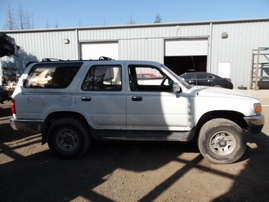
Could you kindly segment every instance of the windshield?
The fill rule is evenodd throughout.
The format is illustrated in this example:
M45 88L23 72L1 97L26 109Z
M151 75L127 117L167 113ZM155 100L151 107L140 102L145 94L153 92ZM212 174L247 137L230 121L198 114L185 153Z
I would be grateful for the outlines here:
M185 81L185 80L176 74L170 69L164 65L160 65L163 67L176 78L177 78L179 82L183 85L185 85L183 86L189 89L193 87L186 82Z

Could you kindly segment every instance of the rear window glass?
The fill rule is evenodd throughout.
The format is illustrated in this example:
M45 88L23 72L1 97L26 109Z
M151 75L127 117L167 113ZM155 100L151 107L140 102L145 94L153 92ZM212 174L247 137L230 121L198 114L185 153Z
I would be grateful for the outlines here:
M24 84L24 87L31 88L65 88L69 86L78 71L82 64L83 63L73 63L51 64L47 63L45 64L39 64L34 66Z

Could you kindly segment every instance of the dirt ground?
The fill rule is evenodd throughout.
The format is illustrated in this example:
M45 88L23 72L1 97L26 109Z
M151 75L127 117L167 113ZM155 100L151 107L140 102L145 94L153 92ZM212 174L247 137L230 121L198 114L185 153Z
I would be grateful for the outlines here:
M182 201L250 201L269 201L269 119L266 119L266 123L261 134L248 135L248 145L247 150L243 157L236 163L227 165L215 165L210 163L202 157L194 143L162 142L124 142L116 141L102 142L94 141L86 155L79 159L73 160L65 160L57 158L48 148L47 144L41 146L41 139L40 134L19 132L12 130L9 124L11 114L8 101L4 105L0 105L0 202L7 202L19 201L23 202L40 201L69 201L80 202L84 201L131 202L139 201L144 202L155 201L162 202L171 201L175 202ZM264 116L269 117L269 103L263 107Z

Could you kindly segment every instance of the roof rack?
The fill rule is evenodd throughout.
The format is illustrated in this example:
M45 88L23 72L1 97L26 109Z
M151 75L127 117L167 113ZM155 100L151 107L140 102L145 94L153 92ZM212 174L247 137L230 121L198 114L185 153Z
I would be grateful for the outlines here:
M58 59L54 58L44 58L40 61L43 62L51 62L55 61L53 62L58 61L71 61L69 59L67 60ZM109 60L110 61L115 60L111 58L106 56L101 56L97 59L89 59L92 60L97 60L95 61L102 60ZM73 60L76 61L84 61L82 60Z
M111 58L106 56L101 56L100 55L99 60L115 60Z
M46 62L57 61L62 61L64 60L53 58L44 58L43 57L42 62Z

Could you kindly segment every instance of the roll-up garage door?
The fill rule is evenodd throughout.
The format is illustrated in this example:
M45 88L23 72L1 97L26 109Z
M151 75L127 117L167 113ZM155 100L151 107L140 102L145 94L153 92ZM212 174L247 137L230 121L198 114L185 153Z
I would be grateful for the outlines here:
M85 60L90 59L97 59L101 56L104 56L109 57L116 60L117 58L118 60L118 44L117 42L113 42L111 43L82 43L81 46L81 59Z
M183 39L181 40L166 40L165 43L165 56L203 56L207 55L208 49L208 40L206 39Z

